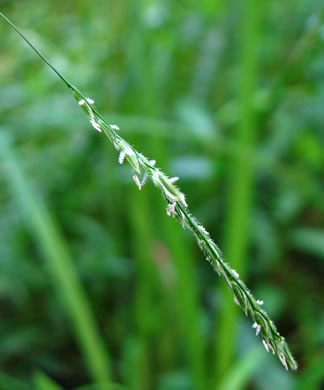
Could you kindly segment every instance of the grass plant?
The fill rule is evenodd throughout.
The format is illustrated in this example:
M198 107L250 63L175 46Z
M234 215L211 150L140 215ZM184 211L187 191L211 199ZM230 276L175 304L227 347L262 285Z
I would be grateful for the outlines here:
M234 297L234 302L253 320L253 327L260 336L266 350L276 354L286 369L297 369L297 364L293 357L285 340L279 333L276 327L262 307L263 302L255 299L236 271L226 262L219 248L210 237L208 232L190 212L184 195L175 184L178 178L170 178L155 165L155 161L147 158L133 147L118 134L119 129L118 125L107 123L94 106L94 101L86 96L76 87L72 84L41 54L7 17L0 13L3 18L10 24L27 43L58 76L72 92L79 105L88 117L91 125L94 129L108 138L119 153L118 160L120 164L127 160L133 171L133 179L140 191L147 179L151 179L154 185L160 189L167 204L166 210L167 215L175 219L185 228L189 229L196 239L199 246L215 271L224 278Z

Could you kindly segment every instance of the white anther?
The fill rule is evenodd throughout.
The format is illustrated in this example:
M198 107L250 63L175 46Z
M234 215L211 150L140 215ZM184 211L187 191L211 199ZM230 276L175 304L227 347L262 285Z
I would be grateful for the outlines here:
M137 175L135 175L134 174L133 179L135 183L139 189L140 191L141 189L141 183Z
M179 180L179 177L173 177L168 180L172 183L173 183Z
M177 214L175 210L176 204L176 202L172 203L171 205L171 203L167 205L166 211L168 216L173 216L174 218Z
M232 272L236 278L239 278L239 273L234 269L232 269Z
M114 124L111 124L109 125L111 129L119 131L120 129L118 125Z
M198 227L201 232L208 236L209 236L209 234L207 230L205 229L203 225L199 225Z
M86 99L89 104L94 104L94 100L88 97Z
M284 366L287 371L288 371L288 367L287 363L285 359L285 357L282 352L281 354L280 352L279 357L279 358L281 362Z
M255 322L252 326L252 327L256 329L256 335L258 335L259 334L261 330L261 326Z
M264 340L262 340L264 346L267 352L269 352L269 347L266 341Z
M119 154L118 158L118 162L119 164L123 164L126 154L124 151L121 151Z
M84 99L80 99L78 102L79 105L81 106L85 104L85 100Z
M151 160L149 161L150 165L155 166L156 162L156 160Z
M102 132L102 130L100 126L94 119L90 119L90 122L91 124L94 128L95 129L100 132Z
M264 301L262 300L258 300L256 301L259 306L260 304L260 306L264 304Z

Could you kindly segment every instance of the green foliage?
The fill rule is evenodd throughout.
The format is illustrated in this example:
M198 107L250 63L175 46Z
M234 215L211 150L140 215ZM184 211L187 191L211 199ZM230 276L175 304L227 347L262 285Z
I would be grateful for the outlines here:
M324 334L321 233L323 229L323 145L322 116L323 96L321 35L322 7L317 1L296 0L293 8L287 3L266 2L259 11L259 36L254 37L257 42L257 72L252 94L248 99L254 118L256 141L248 146L235 136L242 125L242 103L247 95L241 85L243 46L244 2L181 2L82 1L72 5L62 1L9 2L0 9L13 20L62 73L95 98L98 109L121 128L121 134L146 155L156 159L165 171L181 178L181 189L186 193L192 210L222 246L230 246L229 197L234 188L231 178L236 162L246 157L252 161L252 181L249 210L243 210L246 247L241 259L228 259L243 262L246 281L288 340L301 366L297 374L286 373L263 351L266 360L247 370L241 386L258 389L320 387L323 380L320 362ZM226 337L232 340L215 353L216 338L225 299L217 278L201 260L201 255L190 237L165 215L164 206L148 183L139 193L129 178L130 172L123 166L117 166L114 152L89 127L56 78L17 39L4 23L0 23L0 103L1 133L10 133L11 148L36 195L46 205L66 241L77 277L90 300L98 336L110 352L113 380L133 388L194 389L215 386L214 369L223 356L231 356L221 384L234 377L254 341L253 331L241 316L234 316L234 328ZM72 389L93 381L89 363L79 351L78 332L71 324L72 308L54 292L63 293L42 251L45 239L37 238L31 227L31 209L22 209L7 189L9 168L2 153L1 169L0 246L1 363L8 378L16 377L16 384L29 383L35 368L45 372L64 388Z
M55 382L42 372L38 372L34 374L34 381L36 385L37 390L62 390L62 387L58 386Z
M12 152L8 141L4 135L1 135L0 142L0 151L7 164L7 172L9 184L12 186L12 191L21 202L22 208L26 214L26 219L29 223L36 240L44 255L48 262L48 266L52 274L63 301L67 308L75 334L88 365L89 369L95 380L104 382L109 380L109 363L108 358L105 354L104 346L97 333L96 327L87 298L79 282L78 277L73 267L67 247L48 211L42 200L38 198L34 191L24 176L20 168L20 164L16 157Z

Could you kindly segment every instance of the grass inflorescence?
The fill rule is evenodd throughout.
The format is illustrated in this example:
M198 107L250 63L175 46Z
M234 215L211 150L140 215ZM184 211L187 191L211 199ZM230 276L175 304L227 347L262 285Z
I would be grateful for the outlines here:
M201 224L190 212L184 195L175 183L179 178L170 178L156 166L155 160L150 160L138 151L118 134L119 129L117 125L108 123L94 107L94 100L87 97L65 78L30 42L7 17L0 13L1 17L9 23L27 43L73 92L73 94L79 105L87 115L90 123L95 130L106 135L119 154L118 161L121 165L126 160L134 171L133 179L140 191L147 179L151 179L156 187L160 189L167 203L166 211L167 215L173 217L185 228L189 229L195 237L199 246L215 271L224 278L228 286L232 290L235 303L254 321L252 326L256 331L256 335L260 334L265 348L278 356L285 369L297 369L297 364L290 351L284 337L280 335L275 325L266 312L262 309L263 301L255 299L236 271L225 260L221 251Z

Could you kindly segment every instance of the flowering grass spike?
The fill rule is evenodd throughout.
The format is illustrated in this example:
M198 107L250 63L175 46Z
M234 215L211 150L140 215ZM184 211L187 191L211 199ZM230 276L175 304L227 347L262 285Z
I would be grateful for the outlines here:
M215 271L224 278L228 286L232 290L235 303L239 305L246 315L252 319L253 323L252 327L256 329L256 336L260 334L266 350L270 350L277 355L283 365L287 369L297 369L297 364L293 357L285 340L279 333L275 325L266 312L261 308L263 301L255 299L236 271L226 262L219 248L211 238L206 230L190 212L183 193L173 183L179 178L170 178L155 166L155 160L150 160L136 150L126 141L116 133L120 128L116 125L108 124L95 108L93 100L84 96L81 92L58 72L54 67L28 40L9 19L0 12L0 16L6 20L38 55L45 61L73 93L79 105L87 115L92 126L99 132L104 133L119 153L118 161L121 165L125 159L135 172L133 179L140 190L144 184L146 178L150 178L156 187L160 189L167 203L166 213L178 220L184 228L190 229L196 239L199 246ZM143 179L138 178L141 174Z

